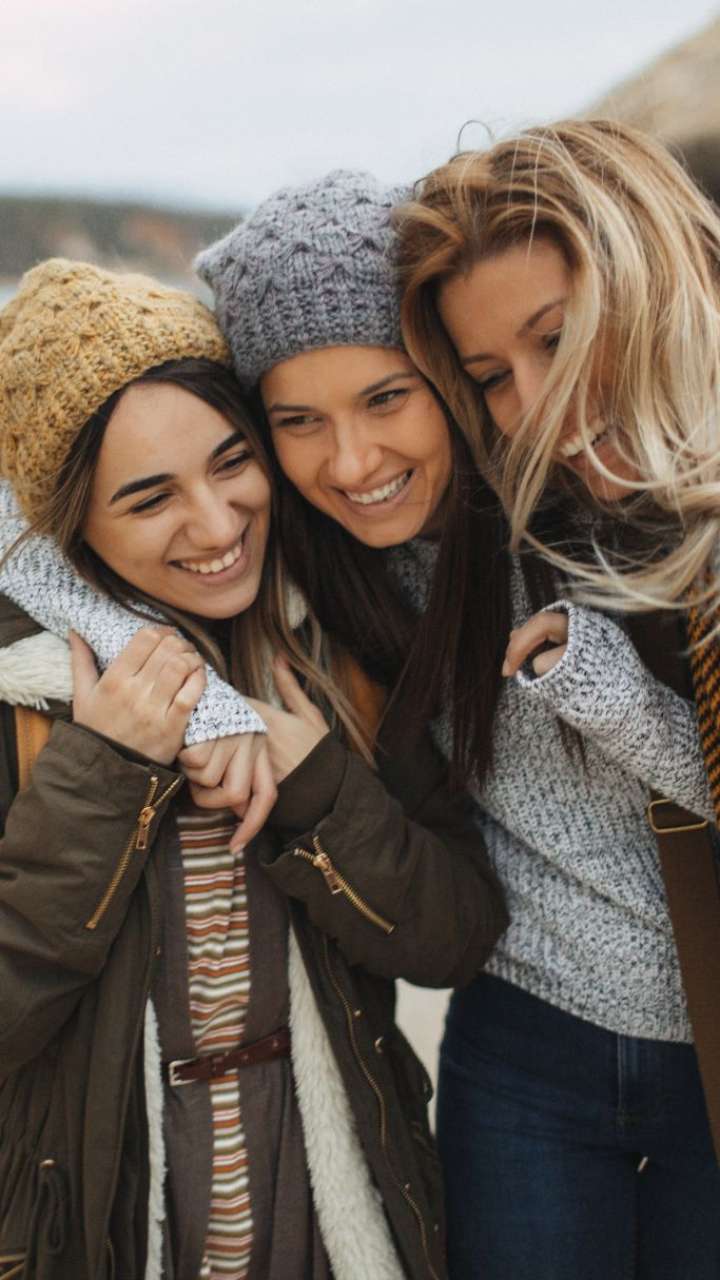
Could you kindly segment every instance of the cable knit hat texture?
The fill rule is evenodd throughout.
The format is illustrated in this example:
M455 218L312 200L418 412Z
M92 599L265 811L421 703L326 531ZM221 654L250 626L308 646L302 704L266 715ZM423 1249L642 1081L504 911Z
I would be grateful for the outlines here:
M383 187L368 173L337 170L314 182L295 188L285 188L266 199L248 219L197 257L195 267L214 293L217 317L231 348L236 375L245 386L251 386L275 364L311 349L335 345L402 346L398 294L393 261L394 233L391 224L391 209L408 196L405 189Z
M0 473L11 481L23 511L31 520L42 512L75 437L86 422L113 393L148 370L171 359L200 356L228 366L229 351L210 311L192 295L171 289L143 275L114 273L83 263L52 258L25 274L17 294L0 313Z

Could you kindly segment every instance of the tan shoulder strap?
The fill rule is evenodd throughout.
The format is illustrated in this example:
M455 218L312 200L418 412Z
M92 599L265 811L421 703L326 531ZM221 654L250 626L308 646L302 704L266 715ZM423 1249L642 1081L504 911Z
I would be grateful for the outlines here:
M654 792L648 810L648 819L656 838L669 909L717 1159L720 1164L720 887L717 861L708 822ZM681 656L686 640L678 621L654 613L631 619L629 630L641 658L653 675L685 697L690 693L687 666Z
M40 751L48 740L52 726L52 720L46 715L29 707L15 706L15 713L19 790L23 790L28 785L35 760Z

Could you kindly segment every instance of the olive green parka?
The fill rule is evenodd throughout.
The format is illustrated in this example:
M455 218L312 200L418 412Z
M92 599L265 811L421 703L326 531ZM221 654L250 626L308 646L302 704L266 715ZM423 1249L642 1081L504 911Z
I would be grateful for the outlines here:
M159 1280L167 1274L152 1244L149 1211L152 1159L148 1112L148 999L160 952L167 854L177 836L172 806L183 777L62 718L62 707L27 788L19 794L13 707L0 702L0 807L6 820L0 850L0 1276L37 1280ZM320 1225L336 1280L370 1280L364 1242L378 1226L362 1217L380 1213L389 1244L384 1275L432 1280L445 1277L441 1184L426 1113L430 1089L426 1074L394 1022L394 978L440 987L465 983L479 970L507 921L501 893L464 802L447 793L443 765L428 743L407 755L400 728L388 722L380 738L377 775L329 734L282 785L271 823L249 848L289 901L291 1019L295 1044L307 1055L300 1067L317 1096L301 1111ZM331 1106L331 1076L342 1084L362 1177L380 1191L383 1213L374 1194L344 1203L327 1170L312 1168L313 1150L323 1150L323 1125L340 1123ZM0 697L3 693L3 661L14 642L37 636L37 626L0 597ZM32 702L31 687L13 698Z

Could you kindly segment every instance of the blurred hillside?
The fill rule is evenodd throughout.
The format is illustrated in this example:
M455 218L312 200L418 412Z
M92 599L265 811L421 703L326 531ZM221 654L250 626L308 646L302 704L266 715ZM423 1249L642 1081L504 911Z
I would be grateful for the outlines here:
M114 268L144 271L178 283L198 285L191 266L194 255L203 247L232 227L240 215L188 212L134 203L101 202L88 199L55 197L0 196L0 280L13 280L40 260L53 256L88 260Z
M637 74L618 86L593 106L590 114L610 116L657 135L682 153L692 173L714 200L720 204L720 18L716 18L701 31L667 52Z

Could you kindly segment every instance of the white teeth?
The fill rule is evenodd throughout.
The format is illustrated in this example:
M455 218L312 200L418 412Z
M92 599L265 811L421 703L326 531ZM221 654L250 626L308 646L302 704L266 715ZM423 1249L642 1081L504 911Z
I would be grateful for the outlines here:
M351 501L360 505L369 505L387 500L397 494L409 481L412 471L408 470L400 476L384 485L366 493L355 493L345 490L345 496Z
M578 432L561 443L558 450L561 457L569 459L575 457L587 447L587 443L579 432ZM589 440L592 444L603 435L605 431L604 425L599 425L596 429L589 432Z
M205 575L217 573L235 563L240 557L242 553L242 546L239 542L235 547L226 553L223 557L206 562L178 562L182 568L198 574Z

